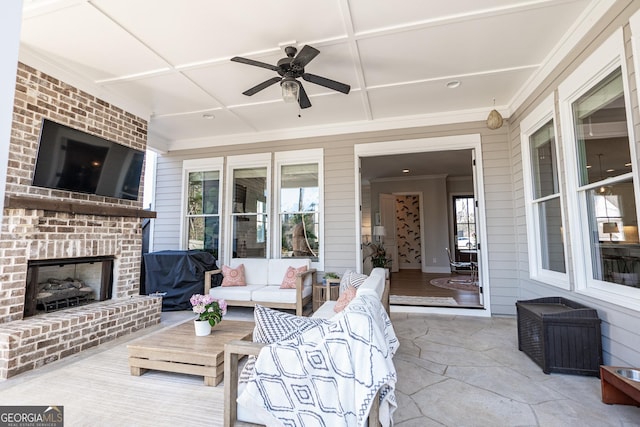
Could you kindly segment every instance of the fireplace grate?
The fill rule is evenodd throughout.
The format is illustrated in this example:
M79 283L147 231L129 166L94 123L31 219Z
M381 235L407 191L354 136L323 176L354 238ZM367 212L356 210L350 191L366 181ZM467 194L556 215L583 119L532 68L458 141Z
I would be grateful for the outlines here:
M38 300L38 307L46 312L54 311L60 309L72 307L90 303L94 301L94 294L86 294L84 295L80 295L65 297L48 301Z

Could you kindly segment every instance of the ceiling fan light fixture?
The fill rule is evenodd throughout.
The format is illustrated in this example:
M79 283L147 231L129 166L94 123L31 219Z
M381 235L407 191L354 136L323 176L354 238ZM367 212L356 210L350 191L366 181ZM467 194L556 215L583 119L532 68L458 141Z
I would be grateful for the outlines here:
M299 85L300 85L298 81L291 77L286 77L281 81L282 97L284 102L291 103L298 102L299 94Z

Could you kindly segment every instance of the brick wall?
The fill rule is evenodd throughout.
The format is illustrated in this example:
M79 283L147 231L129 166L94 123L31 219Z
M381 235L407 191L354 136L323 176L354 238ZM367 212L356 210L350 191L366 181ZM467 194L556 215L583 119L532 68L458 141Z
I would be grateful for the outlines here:
M161 308L161 297L138 296L127 299L100 302L89 305L51 313L44 316L36 316L17 322L10 322L0 327L0 379L5 379L26 371L31 370L136 331L159 323Z
M104 319L105 305L113 304L118 307L123 301L132 301L139 293L140 266L142 245L141 220L136 218L75 214L53 211L21 208L17 209L5 209L0 231L0 379L3 373L21 371L73 353L78 348L60 350L32 351L32 340L56 342L69 334L69 328L77 328L71 321L60 323L60 316L69 316L81 323L85 317L75 315L73 310L41 315L22 321L28 260L115 255L113 300L89 305L83 310ZM133 201L31 186L38 148L38 140L43 118L140 150L146 151L147 121L24 64L19 64L18 68L9 155L6 190L6 196L26 196L65 201L73 200L94 205L142 208L142 181L138 200ZM142 307L151 304L155 319L141 324L155 323L159 321L159 303L157 298L147 298L155 302L149 303L143 298L135 298ZM148 316L137 309L127 310L129 321L137 325L139 321L133 318ZM107 328L107 333L100 333L100 342L120 336L121 332ZM79 349L97 341L88 336L77 340ZM18 363L14 356L26 349L30 351ZM40 331L37 327L25 326L43 323L49 325ZM123 330L131 330L142 326L126 326ZM38 349L50 344L33 344ZM23 342L29 342L28 347L20 349ZM13 333L20 329L20 339Z

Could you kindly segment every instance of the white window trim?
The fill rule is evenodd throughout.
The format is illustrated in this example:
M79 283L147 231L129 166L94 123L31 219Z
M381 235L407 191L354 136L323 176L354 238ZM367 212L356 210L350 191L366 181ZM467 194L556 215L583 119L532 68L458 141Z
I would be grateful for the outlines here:
M572 238L573 261L575 281L575 292L635 310L640 310L640 290L599 280L593 279L591 248L587 218L580 212L587 212L586 197L580 197L583 193L578 191L588 187L579 185L578 168L573 117L571 107L576 100L617 68L621 67L624 94L627 112L627 129L630 141L635 141L632 123L631 97L628 85L628 73L625 60L623 30L619 28L558 87L560 112L567 176L567 196L569 213L572 219L569 225ZM640 208L638 201L639 196L638 165L635 144L631 143L629 148L634 165L633 170L634 190L637 211Z
M629 24L631 32L631 43L632 53L634 64L636 84L636 88L640 88L640 20L640 11L638 11L633 15L629 18ZM640 103L640 91L636 90L636 92L638 99L638 103Z
M224 160L221 156L216 158L192 159L183 161L182 170L181 210L180 223L180 243L181 249L186 250L188 247L187 240L188 236L187 229L187 203L186 203L188 184L188 175L193 172L214 171L219 171L219 196L218 203L219 209L218 216L220 220L220 225L222 225L222 206L223 174L223 168ZM218 247L218 253L220 258L221 249L222 248Z
M318 256L319 261L311 263L312 267L320 271L324 271L324 249L325 245L324 238L324 176L323 158L324 154L323 149L313 149L279 152L275 152L275 169L274 192L273 204L274 210L272 214L271 228L273 240L272 243L272 253L279 257L280 251L281 234L280 219L280 195L281 167L284 165L307 164L318 164L319 207L318 205L319 221L319 240L320 244Z
M272 208L272 202L271 198L272 190L271 167L271 153L254 154L231 156L227 157L226 177L228 177L225 190L224 229L224 250L221 257L224 263L229 265L232 257L232 217L233 179L233 173L235 169L241 169L265 167L267 171L266 201L267 200L266 212L271 216ZM267 253L265 258L271 258L270 242L269 241L272 237L272 231L269 229L266 235L268 241L266 248ZM270 217L267 224L271 224Z
M541 257L542 248L539 229L540 221L536 208L539 204L534 204L533 183L533 173L531 165L530 137L544 125L553 119L554 134L556 135L555 150L557 171L560 171L560 150L558 140L557 122L555 119L554 96L552 93L544 100L526 117L520 122L521 134L521 147L523 159L523 171L527 236L528 244L529 268L529 275L531 279L543 282L570 291L570 282L568 273L562 273L542 268ZM564 202L562 180L558 172L558 190L560 201L563 232L562 236L565 259L565 271L569 272L569 261L566 234L567 227Z

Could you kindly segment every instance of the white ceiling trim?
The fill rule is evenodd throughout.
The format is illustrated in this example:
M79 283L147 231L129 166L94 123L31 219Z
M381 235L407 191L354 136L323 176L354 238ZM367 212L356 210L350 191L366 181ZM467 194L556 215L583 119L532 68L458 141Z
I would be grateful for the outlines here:
M361 88L366 87L366 83L361 58L355 36L354 26L352 17L348 2L348 0L340 0L340 9L343 15L343 20L347 33L349 42L348 43L351 54L354 59L354 63L358 87ZM362 103L364 110L364 115L367 120L373 120L373 115L372 110L367 91L362 91Z
M175 140L168 142L168 151L203 148L237 144L244 144L283 140L329 136L354 133L372 132L379 131L469 122L485 121L489 112L487 109L476 109L464 111L438 113L417 117L405 117L389 119L380 119L375 121L350 123L332 127L328 127L324 125L305 128L289 129L274 131L263 131L255 133L236 134L211 138L206 138ZM508 117L511 113L507 106L503 107L495 107L504 117Z
M392 87L396 87L440 81L446 81L471 77L484 76L507 73L517 71L532 69L537 69L541 64L530 64L528 65L481 71L476 72L453 75L436 77L416 80L384 84L367 86L366 89L376 89Z

